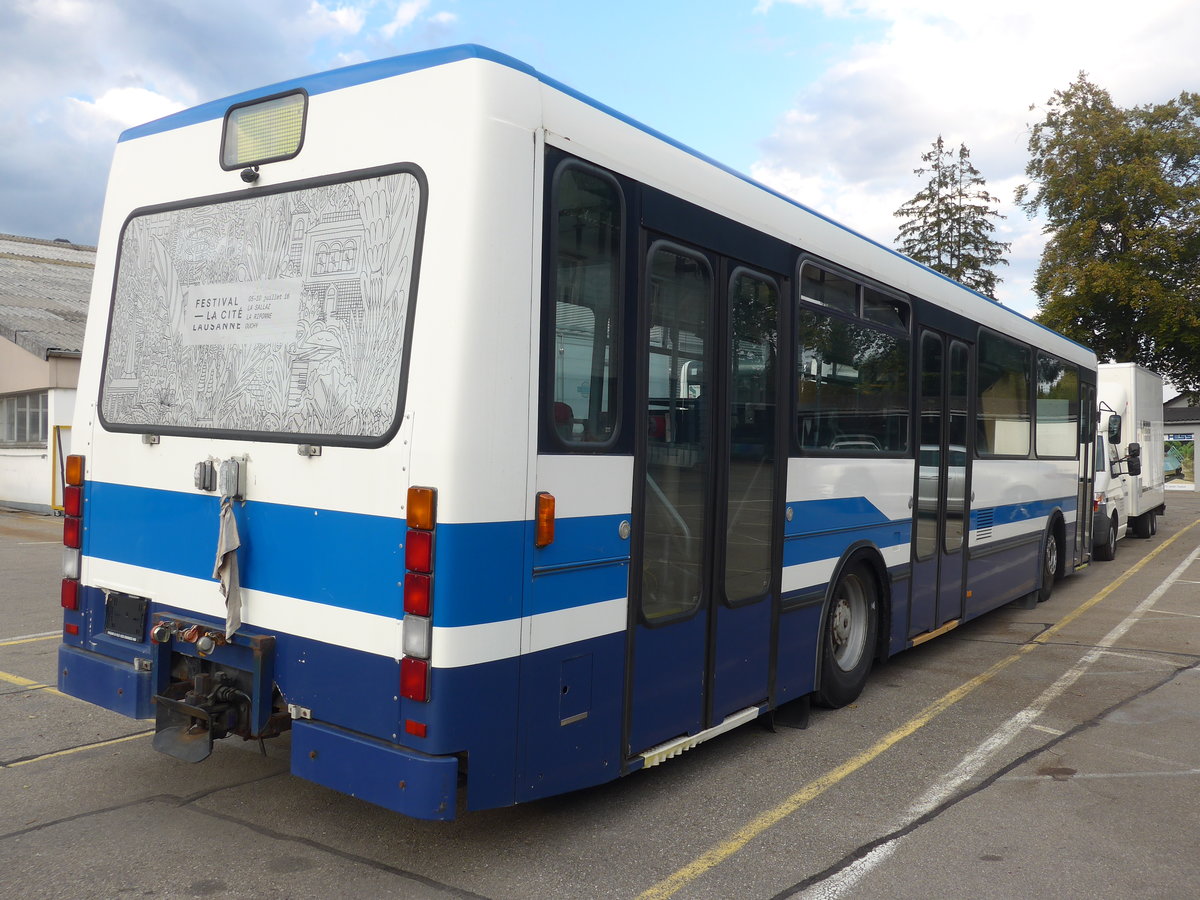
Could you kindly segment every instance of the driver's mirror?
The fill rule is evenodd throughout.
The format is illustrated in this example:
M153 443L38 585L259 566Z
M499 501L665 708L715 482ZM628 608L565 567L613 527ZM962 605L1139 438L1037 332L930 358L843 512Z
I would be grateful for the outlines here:
M1122 420L1120 414L1111 414L1108 419L1107 430L1109 443L1114 446L1119 444L1121 440L1121 430Z

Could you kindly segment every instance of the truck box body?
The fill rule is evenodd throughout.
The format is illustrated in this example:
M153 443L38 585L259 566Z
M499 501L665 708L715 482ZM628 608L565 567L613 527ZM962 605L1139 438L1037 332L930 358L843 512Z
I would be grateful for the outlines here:
M1148 538L1157 531L1156 517L1165 512L1163 402L1163 379L1154 372L1132 363L1109 363L1098 366L1098 404L1099 418L1095 490L1093 541L1098 558L1111 559L1117 541L1131 530L1138 536ZM1140 474L1131 474L1138 464L1130 465L1130 457L1136 457L1140 463Z

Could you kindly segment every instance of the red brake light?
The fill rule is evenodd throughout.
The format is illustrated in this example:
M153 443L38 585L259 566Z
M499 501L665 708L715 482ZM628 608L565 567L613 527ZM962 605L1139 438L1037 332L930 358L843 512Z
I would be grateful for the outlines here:
M428 617L430 613L431 603L431 577L427 574L410 572L405 574L404 593L404 613Z
M406 569L420 573L428 574L432 572L432 548L433 538L432 533L428 532L410 530L407 534L405 557L405 565Z
M68 486L64 488L63 497L63 505L65 515L78 517L82 514L83 494L83 488L80 486Z
M429 676L430 668L427 660L404 657L401 661L400 684L401 696L407 699L423 702L428 700Z
M82 535L82 519L75 517L66 517L64 521L63 542L66 547L77 549L81 547Z
M79 582L75 580L63 578L61 585L61 604L64 609L71 610L78 610L78 598Z

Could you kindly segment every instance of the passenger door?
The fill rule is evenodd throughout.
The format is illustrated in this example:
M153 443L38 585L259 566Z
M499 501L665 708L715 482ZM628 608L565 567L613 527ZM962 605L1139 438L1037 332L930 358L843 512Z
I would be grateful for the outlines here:
M969 421L971 350L968 344L926 329L920 335L919 354L920 366L917 485L914 495L913 537L912 543L913 583L908 637L912 637L935 630L963 616L965 550L969 535L971 488Z
M642 289L640 343L640 424L635 458L634 559L631 571L631 674L628 703L628 752L633 755L675 737L693 734L720 723L730 714L765 701L768 697L773 600L777 593L778 549L778 389L777 340L781 279L728 261L672 239L648 237Z

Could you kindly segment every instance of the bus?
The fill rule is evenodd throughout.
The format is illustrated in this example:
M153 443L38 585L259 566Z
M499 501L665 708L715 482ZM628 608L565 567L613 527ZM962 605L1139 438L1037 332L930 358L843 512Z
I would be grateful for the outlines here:
M1035 603L1090 559L1096 359L1089 350L492 49L466 45L356 65L211 102L123 132L116 148L99 239L65 497L60 690L131 717L154 719L154 747L183 761L206 760L223 737L262 742L284 734L293 774L415 818L444 819L591 786L658 764L752 719L853 702L874 665L1008 602Z

